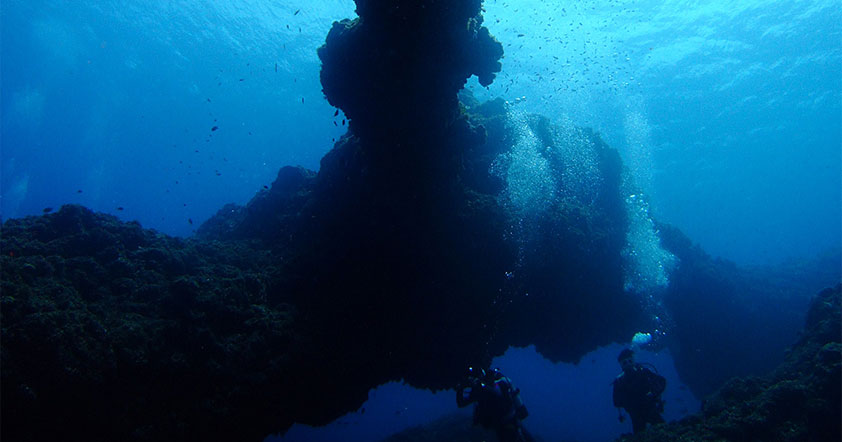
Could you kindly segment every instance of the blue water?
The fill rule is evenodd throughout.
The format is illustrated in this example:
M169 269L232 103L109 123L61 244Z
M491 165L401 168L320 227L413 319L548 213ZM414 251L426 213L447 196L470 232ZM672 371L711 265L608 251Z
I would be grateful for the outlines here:
M574 122L596 128L622 155L642 187L650 194L653 211L660 220L675 224L710 253L743 263L773 263L812 255L827 247L839 247L842 232L840 203L842 192L842 6L838 1L750 1L665 2L646 0L559 2L494 0L485 2L487 24L506 50L502 73L485 95L476 83L477 96L526 97L520 106L552 117L570 116Z
M664 2L649 0L546 2L538 0L486 0L485 23L504 46L503 71L487 90L472 79L467 85L479 99L503 96L520 112L540 112L561 125L593 126L622 155L638 196L646 200L640 237L650 239L649 217L674 224L709 253L745 264L769 264L806 259L842 245L842 7L837 0ZM188 236L226 202L244 203L274 179L279 167L292 164L318 170L320 158L345 131L342 112L337 116L322 96L316 53L333 21L354 15L353 1L187 0L4 0L0 9L0 211L2 219L40 214L46 209L74 202L171 235ZM617 371L614 346L585 357L579 366L553 366L528 350L512 350L497 362L522 389L532 414L527 423L537 434L576 440L608 440L624 430L610 406L606 387ZM365 413L350 414L322 431L294 427L283 440L370 440L454 410L452 392L426 393L390 384L375 390ZM697 409L698 403L680 388L668 354L649 355L669 378L667 418L674 418ZM659 248L640 248L639 253L660 266Z
M323 99L318 75L319 65L315 50L322 42L333 20L353 15L353 2L327 1L308 6L269 1L53 1L3 0L2 13L2 218L40 214L44 208L74 202L174 235L187 236L226 202L244 203L264 185L272 183L281 165L298 164L316 170L321 157L347 128L333 125L334 110Z
M502 73L486 92L474 81L468 84L481 97L524 98L523 109L594 127L620 152L649 196L657 219L677 225L708 252L743 263L777 263L789 258L806 258L842 242L842 158L842 9L836 0L704 2L608 1L559 2L486 0L486 24L505 46ZM95 1L5 0L2 7L2 199L0 206L3 219L41 213L44 208L74 202L174 235L186 236L226 202L244 203L284 165L297 164L317 170L319 159L345 130L320 93L316 52L333 20L355 16L351 0L291 1Z

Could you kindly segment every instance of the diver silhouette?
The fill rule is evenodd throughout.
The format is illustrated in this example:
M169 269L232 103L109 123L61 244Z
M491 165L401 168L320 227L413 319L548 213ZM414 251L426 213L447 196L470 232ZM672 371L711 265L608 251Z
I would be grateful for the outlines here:
M655 424L665 422L662 416L664 404L661 395L665 389L666 383L665 378L646 367L634 361L634 352L629 349L625 349L619 354L618 359L623 371L613 382L613 402L615 407L625 409L632 421L633 430L635 434L645 431L647 424ZM623 423L624 417L620 410L619 420Z
M520 390L513 387L512 382L497 369L489 370L469 368L465 381L457 386L457 406L461 408L474 403L473 424L494 430L500 442L534 442L533 438L523 425L522 420L528 416L528 412L520 397Z

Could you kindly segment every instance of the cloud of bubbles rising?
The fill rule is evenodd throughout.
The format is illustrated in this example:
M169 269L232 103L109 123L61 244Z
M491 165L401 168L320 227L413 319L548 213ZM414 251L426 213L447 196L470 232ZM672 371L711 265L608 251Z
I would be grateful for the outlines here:
M548 125L537 116L529 114L517 102L507 104L507 128L512 140L511 150L499 156L491 166L491 173L502 178L505 183L504 200L514 217L508 233L519 243L519 258L521 262L531 242L538 239L539 224L554 212L559 206L570 205L588 208L596 203L602 179L599 170L598 155L592 140L586 132L574 126L569 118L564 117L558 122Z
M634 190L627 172L624 177L623 188L629 224L627 236L627 243L623 252L625 263L625 290L645 295L653 296L668 285L669 281L668 275L675 263L676 259L671 253L661 247L659 233L650 215L650 209L644 193Z
M621 189L624 197L628 221L627 243L623 251L625 291L638 295L652 319L653 333L656 341L668 333L671 323L663 308L661 295L669 283L669 274L678 260L669 252L661 247L659 233L652 218L649 202L649 192L652 187L652 169L650 131L647 121L638 113L632 113L626 119L625 125L628 150L626 157L627 166L623 173Z
M603 178L599 170L598 156L592 139L582 129L575 126L570 118L565 115L551 129L555 154L560 156L562 167L559 171L561 183L562 202L569 203L574 202L587 207L592 206L596 201Z
M598 196L602 178L599 171L598 155L592 140L582 129L575 127L570 119L565 116L548 127L550 140L542 140L536 133L535 125L538 117L527 113L515 104L508 104L507 127L513 138L513 146L510 151L499 156L492 165L492 173L503 178L506 185L505 195L508 203L522 219L546 214L551 207L560 204L576 204L587 207L594 204Z
M657 293L669 284L668 275L676 260L673 255L661 247L659 235L651 215L649 200L649 194L652 189L652 179L653 165L651 147L651 130L648 122L641 112L632 111L627 114L624 122L627 150L624 160L627 166L624 171L622 189L625 200L629 224L626 247L624 251L626 290L639 293L650 298L657 297Z
M508 104L507 125L513 141L512 150L499 156L492 165L492 172L506 182L505 199L515 216L510 232L523 246L532 239L537 223L542 217L551 215L553 207L560 205L576 205L582 207L592 207L598 198L603 177L600 175L598 153L591 134L573 124L569 118L564 117L547 127L549 139L538 135L538 117L528 114L516 102ZM638 119L626 123L634 132L631 141L635 146L634 158L624 171L622 188L628 217L627 243L623 253L626 290L642 296L644 302L659 310L660 298L659 294L669 283L668 274L675 264L676 258L661 247L659 235L651 215L644 186L648 185L648 130L645 122Z
M542 146L542 142L530 126L526 113L509 104L507 119L508 128L515 141L511 150L499 156L492 165L492 173L503 178L506 184L505 195L507 202L522 221L529 218L534 218L547 212L556 202L556 183L550 163L546 156L542 154L542 150L551 149L553 146Z

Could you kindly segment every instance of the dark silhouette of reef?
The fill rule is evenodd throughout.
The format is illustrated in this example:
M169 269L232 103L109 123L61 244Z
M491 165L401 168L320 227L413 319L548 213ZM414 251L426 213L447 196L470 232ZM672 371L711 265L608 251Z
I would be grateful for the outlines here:
M318 175L299 168L283 168L270 190L261 192L244 207L227 206L199 229L197 237L207 240L253 239L268 248L285 247L286 291L305 318L297 326L315 349L331 349L313 353L308 371L321 381L312 387L314 400L298 403L300 418L310 423L324 423L364 402L368 388L398 378L422 388L450 388L458 382L466 366L486 363L512 345L534 345L551 359L573 361L594 347L629 337L642 318L639 302L623 293L621 250L624 245L626 224L619 188L620 157L589 130L581 133L601 155L598 165L603 176L596 203L587 209L558 202L537 223L537 231L518 258L518 239L506 234L517 216L504 203L502 180L488 172L493 159L510 148L514 136L505 124L505 107L497 101L480 105L472 102L472 113L460 113L463 134L450 134L447 142L460 151L458 171L429 182L430 173L417 178L411 164L397 170L371 170L359 158L368 154L365 141L353 135L345 136L324 159ZM327 415L321 397L347 390L349 402ZM535 116L532 125L547 130L548 120ZM346 383L347 378L364 380L358 384Z
M695 441L788 441L834 442L842 439L842 306L842 284L822 291L812 300L801 336L788 352L784 362L769 375L762 377L735 378L729 381L715 394L706 400L701 413L676 422L653 427L643 434L622 438L628 442Z
M673 323L668 344L680 375L696 396L702 398L712 393L730 378L769 372L782 362L787 348L802 327L809 303L809 294L840 281L840 258L838 252L826 254L804 265L789 264L772 267L739 267L729 261L712 258L674 227L659 224L661 244L678 258L678 263L670 274L670 283L663 296L665 306Z
M733 378L704 402L701 413L674 422L649 428L646 432L636 435L626 435L619 439L624 442L669 442L726 441L764 442L787 441L836 442L842 436L842 290L842 285L820 291L813 299L796 343L789 349L785 360L766 377ZM452 415L423 426L408 429L387 438L383 442L482 441L488 437L481 429L471 428L470 416Z
M444 141L444 129L457 122L459 112L456 95L471 75L476 75L482 85L490 85L501 68L502 47L482 24L481 0L444 1L438 0L381 2L372 0L356 0L358 19L335 22L318 54L322 62L321 80L325 95L331 104L342 109L349 118L352 132L377 143L369 143L367 151L396 150L403 154L415 149L440 153L437 144L413 142L407 134L430 134L432 138Z
M359 0L357 20L336 24L318 54L323 61L322 81L328 101L343 108L351 122L348 132L323 159L318 174L298 168L283 168L271 189L259 193L246 207L227 206L200 228L196 239L177 240L72 205L42 217L8 221L3 227L2 362L3 438L9 440L52 440L68 434L90 440L253 440L296 423L324 424L361 405L372 387L399 378L419 387L446 388L456 383L467 365L485 364L513 343L537 342L546 353L573 360L589 348L623 338L631 331L631 320L606 327L621 308L600 310L592 304L620 297L621 273L617 261L581 263L550 278L536 279L517 262L517 243L505 234L514 217L500 201L500 179L488 175L489 164L509 139L499 110L470 118L455 96L470 74L489 84L500 65L501 47L481 25L480 1L404 1L377 3ZM568 234L546 227L543 255L575 262L579 251L592 249L590 235L602 230L610 248L577 257L615 256L625 230L623 218L597 220L598 212L566 214ZM617 211L619 158L602 143L605 177L601 203L606 214ZM555 301L550 292L563 286L574 301ZM545 339L544 324L552 324L560 339ZM536 327L523 327L534 314ZM522 268L524 276L506 276Z
M297 390L296 376L303 376L292 355L299 354L293 306L277 300L279 257L245 242L204 242L171 238L78 206L63 206L58 212L40 217L8 220L3 226L0 265L2 276L0 306L2 381L2 439L11 441L74 440L261 440L269 429L292 424L283 414L287 395L306 394Z
M325 158L318 174L299 168L283 167L270 189L259 192L245 207L229 205L200 227L195 239L176 239L76 206L65 206L53 214L6 221L0 241L2 398L4 440L51 440L67 434L90 440L254 440L289 427L294 422L324 424L363 404L370 388L400 378L422 388L449 388L459 380L466 365L487 363L511 345L535 342L543 352L569 361L598 345L622 339L632 333L637 303L623 293L620 257L625 219L619 216L619 157L591 132L582 131L602 153L603 183L600 202L590 210L554 205L558 224L545 217L519 265L516 241L505 234L514 216L502 202L503 183L488 172L490 164L512 141L500 101L474 106L475 114L459 113L464 128L477 127L452 141L465 146L455 178L429 183L409 170L371 170L357 157L364 154L364 142L354 135L345 136ZM559 262L549 278L530 268L556 258ZM567 299L554 300L553 290L567 289ZM546 329L563 338L547 340ZM480 122L487 137L476 138ZM535 116L536 128L547 122Z

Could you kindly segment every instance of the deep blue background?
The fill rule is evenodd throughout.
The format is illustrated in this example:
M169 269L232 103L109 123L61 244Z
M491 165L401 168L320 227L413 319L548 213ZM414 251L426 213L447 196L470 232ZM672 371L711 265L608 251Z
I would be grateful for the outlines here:
M842 185L842 9L836 0L718 1L691 4L625 0L573 2L569 5L535 0L485 1L486 23L505 46L504 70L487 91L472 80L468 85L481 97L525 98L523 109L594 127L622 154L639 185L646 191L656 217L679 227L712 254L745 263L773 263L812 256L824 249L841 247ZM188 235L226 202L244 203L262 186L271 182L280 166L291 164L317 169L319 160L345 128L321 95L316 53L333 20L354 16L351 0L328 0L300 3L287 1L133 0L5 0L2 6L2 118L2 170L0 210L4 218L38 214L44 209L73 201L173 235Z

